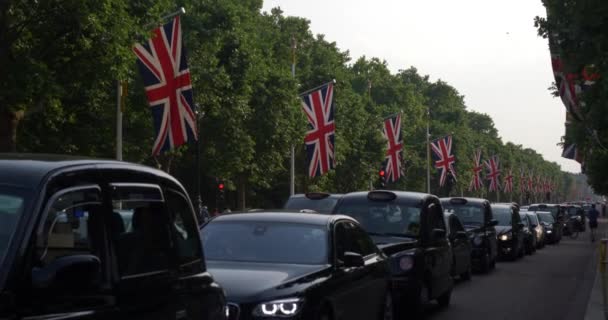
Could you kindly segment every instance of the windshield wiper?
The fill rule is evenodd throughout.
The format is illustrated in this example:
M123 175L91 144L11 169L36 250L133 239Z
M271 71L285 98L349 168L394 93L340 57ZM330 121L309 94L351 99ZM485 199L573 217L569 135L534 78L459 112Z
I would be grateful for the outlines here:
M410 238L416 238L416 236L411 234L401 233L392 233L388 232L386 233L368 232L369 235L376 236L389 236L393 237Z

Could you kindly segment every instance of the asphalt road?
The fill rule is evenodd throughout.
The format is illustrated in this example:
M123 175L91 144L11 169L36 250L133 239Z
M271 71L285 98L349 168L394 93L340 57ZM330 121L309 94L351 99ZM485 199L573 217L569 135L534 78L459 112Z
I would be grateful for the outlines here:
M457 281L453 293L450 307L441 310L435 305L428 305L427 310L427 319L438 320L478 320L486 319L499 320L521 320L530 319L573 320L584 319L598 264L598 240L592 245L588 229L575 240L565 237L558 245L549 245L533 254L515 262L499 262L495 270L486 275L475 275L470 282ZM600 221L599 231L603 236L608 228L608 222Z

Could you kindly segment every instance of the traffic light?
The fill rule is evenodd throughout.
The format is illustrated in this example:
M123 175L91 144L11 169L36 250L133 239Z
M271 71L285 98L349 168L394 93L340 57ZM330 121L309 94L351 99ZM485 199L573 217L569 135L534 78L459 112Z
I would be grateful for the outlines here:
M225 185L223 181L224 180L220 180L217 187L218 189L218 197L220 201L224 201L225 197L224 190L225 192Z
M380 188L385 188L386 184L386 176L385 169L384 171L383 169L379 171L379 180Z

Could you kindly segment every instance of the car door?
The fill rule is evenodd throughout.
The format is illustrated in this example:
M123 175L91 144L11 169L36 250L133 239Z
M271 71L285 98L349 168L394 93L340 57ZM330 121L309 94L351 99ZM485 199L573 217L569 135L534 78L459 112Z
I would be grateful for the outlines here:
M380 273L378 261L382 260L383 258L369 237L353 221L341 220L334 225L334 245L336 273L337 280L332 298L334 302L334 312L337 319L358 319L363 320L376 318L378 314L378 308L373 306L381 304L386 287L386 273ZM346 252L360 253L364 259L364 265L359 267L346 267L342 265L343 258Z
M451 276L452 258L452 254L448 238L445 232L446 228L442 210L440 204L436 201L430 200L427 204L425 218L426 225L425 230L424 248L425 254L425 264L428 268L427 276L430 283L427 284L430 298L436 298L451 288L452 284ZM433 230L444 230L443 236L439 236L435 235Z
M521 227L522 222L517 207L511 207L512 216L513 230L513 234L516 240L517 240L516 244L517 244L516 250L522 250L523 246L524 238L524 233L522 225Z
M483 206L484 206L485 220L484 230L489 247L490 253L490 257L492 260L497 258L498 253L497 240L497 236L495 227L490 225L491 221L494 219L490 204L486 201Z
M465 272L468 267L470 259L470 239L458 236L458 232L465 232L464 228L456 215L450 215L448 219L449 228L450 232L449 235L450 241L452 245L452 250L454 258L454 269L452 274L457 275Z
M35 242L32 249L32 260L26 264L22 287L17 296L20 317L31 319L110 319L119 317L111 282L111 271L105 223L107 215L103 202L102 188L95 182L95 175L88 173L81 175L74 173L68 178L58 177L59 183L51 182L47 189L51 192L41 213L40 225L35 230Z

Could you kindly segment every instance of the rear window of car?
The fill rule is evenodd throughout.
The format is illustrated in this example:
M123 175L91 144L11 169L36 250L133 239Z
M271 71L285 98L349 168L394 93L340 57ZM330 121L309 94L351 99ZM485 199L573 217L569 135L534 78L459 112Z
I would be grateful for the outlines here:
M339 198L330 196L322 199L311 199L304 197L293 197L289 199L285 205L285 209L296 210L302 210L306 209L313 210L320 213L331 213L337 202Z

